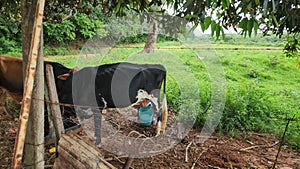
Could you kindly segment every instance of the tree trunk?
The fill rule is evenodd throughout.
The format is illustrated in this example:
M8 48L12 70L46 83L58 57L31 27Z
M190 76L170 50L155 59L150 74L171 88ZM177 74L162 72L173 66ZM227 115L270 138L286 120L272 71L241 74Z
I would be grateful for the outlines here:
M41 31L41 39L40 46L38 54L38 58L36 71L33 91L32 98L36 98L31 101L31 106L29 118L25 143L24 158L24 168L44 168L44 102L40 101L44 99L44 82L43 46L43 35ZM35 14L36 10L37 0L23 0L21 8L22 12L22 43L23 65L23 77L25 78L26 69L28 62L29 53L30 49L34 23Z
M158 34L159 33L158 24L156 20L155 19L151 19L152 29L150 29L150 30L147 37L147 41L144 47L143 51L140 52L142 53L153 53L155 48L156 43Z

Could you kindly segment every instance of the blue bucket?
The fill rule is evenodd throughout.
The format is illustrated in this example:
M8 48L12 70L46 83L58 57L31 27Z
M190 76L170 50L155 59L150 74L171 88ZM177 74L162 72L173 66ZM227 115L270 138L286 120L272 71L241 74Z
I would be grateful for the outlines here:
M140 107L138 111L138 115L140 122L141 125L144 126L150 126L152 124L152 120L153 118L154 112L151 106L152 105L147 105L149 106L141 107Z

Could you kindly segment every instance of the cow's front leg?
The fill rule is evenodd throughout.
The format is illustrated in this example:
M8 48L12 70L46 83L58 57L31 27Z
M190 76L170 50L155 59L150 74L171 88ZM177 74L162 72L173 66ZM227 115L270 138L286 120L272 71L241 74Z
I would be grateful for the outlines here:
M94 127L95 131L96 145L99 145L101 142L101 130L102 114L102 109L98 109L100 110L95 110L94 115Z

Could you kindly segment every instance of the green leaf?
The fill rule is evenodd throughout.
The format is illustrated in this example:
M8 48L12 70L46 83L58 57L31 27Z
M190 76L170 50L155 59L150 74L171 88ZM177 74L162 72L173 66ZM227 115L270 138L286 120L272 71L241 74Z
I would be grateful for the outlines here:
M272 17L276 27L278 27L278 25L279 25L275 16L273 14Z
M224 40L225 39L225 35L223 27L221 27L222 39Z
M248 20L247 25L247 29L249 37L251 37L253 25L253 20L251 19L252 20Z
M205 31L205 27L204 23L200 23L201 29L203 33Z
M216 39L218 40L220 36L220 35L221 26L220 25L216 25Z
M211 23L211 17L206 17L204 20L204 27L206 31L209 27Z
M254 22L253 21L253 26L255 35L257 35L258 29L259 29L259 25L257 20L253 18Z
M248 20L247 18L243 18L241 22L239 23L239 27L243 29L244 30L248 29L247 28L247 24Z
M227 0L222 0L222 6L224 9L228 7Z
M216 22L215 21L211 21L211 35L214 36L214 33L216 29Z
M117 5L115 11L118 12L120 11L120 8L122 1L120 0Z
M184 17L186 19L198 18L198 16L196 15L189 15Z

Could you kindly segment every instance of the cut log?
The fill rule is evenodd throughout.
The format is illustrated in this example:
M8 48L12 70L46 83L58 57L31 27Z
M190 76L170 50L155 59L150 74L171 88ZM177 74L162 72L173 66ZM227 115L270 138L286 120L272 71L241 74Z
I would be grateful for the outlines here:
M67 168L78 169L86 168L101 169L116 169L115 167L106 161L102 158L102 154L96 146L81 139L79 136L71 134L63 134L59 142L58 149L58 157L55 161L53 169Z

